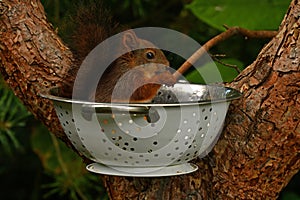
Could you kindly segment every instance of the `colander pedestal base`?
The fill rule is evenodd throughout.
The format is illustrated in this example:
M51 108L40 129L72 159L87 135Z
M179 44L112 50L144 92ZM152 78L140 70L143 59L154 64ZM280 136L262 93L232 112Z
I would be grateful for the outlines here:
M105 165L98 163L93 163L86 166L86 169L91 172L100 174L111 175L119 176L140 177L157 177L170 176L187 174L196 171L198 168L198 166L194 164L190 163L185 163L177 165L166 166L158 167L127 167L111 166Z

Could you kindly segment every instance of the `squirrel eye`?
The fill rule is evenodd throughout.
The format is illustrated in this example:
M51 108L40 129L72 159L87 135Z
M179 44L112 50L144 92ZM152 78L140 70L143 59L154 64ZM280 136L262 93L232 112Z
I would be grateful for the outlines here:
M149 59L154 59L155 56L154 53L155 52L149 51L147 52L146 53L146 58Z

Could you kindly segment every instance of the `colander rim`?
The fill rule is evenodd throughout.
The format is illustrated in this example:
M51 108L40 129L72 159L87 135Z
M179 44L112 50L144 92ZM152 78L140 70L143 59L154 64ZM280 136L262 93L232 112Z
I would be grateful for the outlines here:
M51 91L59 89L59 87L54 87L48 88L39 92L39 95L44 98L47 99L58 102L62 102L76 104L81 104L94 107L109 107L111 108L120 106L147 107L174 107L179 106L200 105L212 104L216 103L229 102L233 100L235 100L241 97L242 93L235 89L230 87L212 85L196 84L189 84L187 85L202 87L211 87L224 88L226 92L226 97L224 98L219 98L207 100L193 101L185 101L177 103L125 103L113 102L105 103L101 102L83 101L85 100L72 99L51 94ZM185 85L188 83L178 83L175 85Z

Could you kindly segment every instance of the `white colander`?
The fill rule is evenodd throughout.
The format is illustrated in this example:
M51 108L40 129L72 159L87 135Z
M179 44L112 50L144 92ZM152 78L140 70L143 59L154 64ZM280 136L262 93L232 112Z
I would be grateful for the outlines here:
M95 162L87 166L87 170L97 173L112 175L150 177L176 175L189 173L197 170L197 166L187 162L197 157L202 157L207 155L217 140L222 128L230 100L239 98L241 94L237 91L230 88L218 86L199 85L183 83L178 83L171 87L162 87L151 104L131 104L101 103L87 102L63 98L55 95L58 91L53 89L40 95L53 101L57 114L67 136L78 151L91 160Z

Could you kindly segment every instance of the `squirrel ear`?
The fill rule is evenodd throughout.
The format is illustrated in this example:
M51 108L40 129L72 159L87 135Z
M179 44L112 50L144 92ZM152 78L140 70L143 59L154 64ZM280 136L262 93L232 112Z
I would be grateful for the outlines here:
M134 49L138 46L138 41L139 39L134 32L135 31L129 30L128 30L124 32L122 38L122 43L127 50L130 51Z

